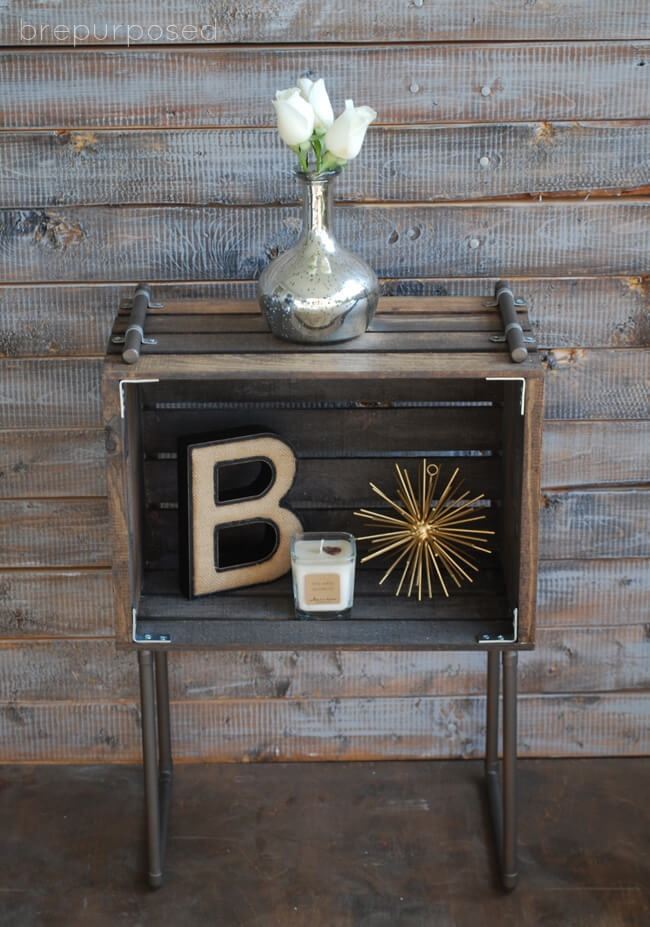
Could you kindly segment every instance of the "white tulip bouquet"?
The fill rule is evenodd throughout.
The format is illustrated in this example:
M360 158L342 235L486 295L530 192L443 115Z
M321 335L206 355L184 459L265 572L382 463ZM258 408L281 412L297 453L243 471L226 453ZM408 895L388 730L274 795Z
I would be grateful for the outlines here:
M357 156L362 146L368 126L376 119L377 113L369 106L355 106L351 99L346 100L343 112L335 119L323 78L313 81L305 76L297 79L297 86L276 92L276 98L272 101L277 115L278 131L281 138L298 156L301 172L308 173L310 169L310 152L313 152L316 173L345 166L347 161Z

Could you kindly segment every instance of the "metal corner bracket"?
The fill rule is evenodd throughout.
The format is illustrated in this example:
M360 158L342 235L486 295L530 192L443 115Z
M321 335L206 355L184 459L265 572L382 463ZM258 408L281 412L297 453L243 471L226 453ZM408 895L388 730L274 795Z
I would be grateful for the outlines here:
M131 309L133 305L133 298L127 297L121 301L119 308L120 310ZM165 304L161 302L149 302L148 307L150 309L164 309Z
M142 344L151 345L157 345L158 343L157 339L153 337L145 337L141 326L133 325L127 329L124 335L115 335L111 337L111 343L118 345L124 344L126 341L126 336L133 330L137 331L140 335Z
M495 299L490 301L485 301L482 303L483 307L488 308L499 308L499 304ZM525 299L521 298L515 298L514 301L514 305L518 307L525 307L527 304Z
M518 607L514 607L512 611L512 617L513 629L512 638L507 638L502 635L497 635L485 634L477 636L477 643L487 645L495 644L498 645L518 643Z
M523 377L485 377L486 381L519 381L521 384L521 390L520 413L523 417L525 413L525 403L526 383L526 379Z
M158 378L148 378L142 379L130 378L127 378L119 380L120 415L120 418L124 419L125 415L125 398L124 387L129 384L154 383L160 382Z
M134 606L132 609L132 639L134 643L150 645L151 644L164 644L171 643L171 634L154 634L150 633L142 634L137 634L137 611Z
M489 337L490 342L495 343L506 343L507 339L506 335L491 334ZM537 340L533 337L529 336L524 336L523 339L524 343L529 344L535 344Z

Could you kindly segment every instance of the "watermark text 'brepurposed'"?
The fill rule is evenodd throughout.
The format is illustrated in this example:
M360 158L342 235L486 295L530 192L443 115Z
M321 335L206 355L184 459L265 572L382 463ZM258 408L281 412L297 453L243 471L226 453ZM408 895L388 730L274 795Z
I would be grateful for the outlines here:
M146 27L136 23L92 24L79 23L53 25L49 23L34 24L20 19L20 33L21 41L27 43L51 44L58 43L71 44L75 47L80 44L114 42L124 43L128 46L137 43L184 42L217 41L217 23L199 25L170 23L165 25L152 23Z

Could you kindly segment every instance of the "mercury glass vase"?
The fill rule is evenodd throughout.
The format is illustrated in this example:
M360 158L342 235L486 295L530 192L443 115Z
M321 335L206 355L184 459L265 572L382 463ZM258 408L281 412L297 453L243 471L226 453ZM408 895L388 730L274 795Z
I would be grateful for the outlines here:
M307 343L332 343L356 338L366 330L376 309L379 293L379 285L375 272L361 258L342 247L336 240L331 229L332 212L331 183L340 172L340 168L319 173L294 172L303 184L302 227L300 238L295 246L272 261L261 274L258 283L258 298L261 309L273 334L284 340Z

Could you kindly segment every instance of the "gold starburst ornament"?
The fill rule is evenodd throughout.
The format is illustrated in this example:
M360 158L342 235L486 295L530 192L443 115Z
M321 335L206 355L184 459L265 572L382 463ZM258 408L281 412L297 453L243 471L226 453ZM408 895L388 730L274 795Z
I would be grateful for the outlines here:
M413 486L407 470L396 464L397 492L401 504L391 499L373 483L369 484L372 490L391 506L393 514L362 509L354 514L365 519L368 525L379 525L385 530L375 534L359 537L358 541L369 541L378 548L361 559L361 563L392 553L397 555L379 582L383 584L398 566L402 565L401 577L395 595L399 595L406 584L409 598L415 588L420 602L425 584L429 598L432 598L432 575L436 576L447 598L449 593L443 572L460 588L463 579L473 581L468 569L478 573L478 567L472 558L471 551L492 553L485 545L485 536L495 534L490 530L468 526L473 523L485 519L486 515L477 513L476 504L483 498L482 494L468 500L469 490L460 493L463 481L455 482L460 470L456 468L438 499L434 501L440 470L438 466L423 459L418 472L417 492Z

